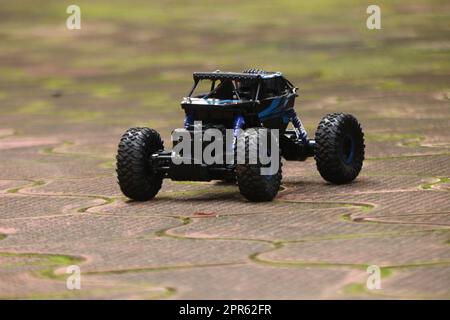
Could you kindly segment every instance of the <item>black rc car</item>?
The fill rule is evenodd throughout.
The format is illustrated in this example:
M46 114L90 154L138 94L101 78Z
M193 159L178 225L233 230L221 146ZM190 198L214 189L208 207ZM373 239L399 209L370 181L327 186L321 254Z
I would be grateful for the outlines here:
M309 138L294 108L294 103L298 89L279 72L269 72L253 69L240 72L197 72L193 74L194 85L187 97L183 98L181 105L185 112L184 128L177 129L193 135L196 129L203 133L212 127L223 132L232 130L233 140L223 139L223 157L233 158L236 152L238 138L242 138L246 159L258 145L253 142L263 137L270 140L272 133L277 128L277 155L287 160L302 161L314 155L319 173L327 181L337 184L349 183L357 177L362 167L364 156L364 135L358 120L350 114L336 113L326 115L319 123L314 140ZM165 151L163 141L157 131L149 128L130 128L122 137L119 144L117 158L117 170L118 182L123 193L133 200L143 201L153 199L160 189L164 178L169 178L176 181L202 181L221 180L237 183L241 194L247 199L255 202L272 200L279 191L282 177L281 163L271 174L261 174L261 170L268 165L257 161L206 163L197 159L189 159L183 163L174 163L173 157L187 157L183 153L177 154L172 151ZM208 92L194 95L196 89L205 85ZM172 139L174 150L181 139ZM201 148L205 148L205 142L201 142ZM269 147L268 153L276 153ZM290 122L293 129L287 129Z

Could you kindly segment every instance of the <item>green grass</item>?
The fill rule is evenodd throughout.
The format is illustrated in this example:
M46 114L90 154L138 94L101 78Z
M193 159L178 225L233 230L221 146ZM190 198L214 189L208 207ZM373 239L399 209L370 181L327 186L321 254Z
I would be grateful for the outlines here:
M60 267L79 264L85 260L80 257L56 254L25 253L0 252L0 257L4 257L23 258L24 260L23 265L26 266L42 266L39 270L35 272L36 276L47 278L60 280L65 279L66 275L55 275L54 270Z
M379 142L400 141L422 140L424 138L417 134L405 133L370 133L365 135L365 139L368 141Z
M437 185L446 183L450 182L450 178L446 177L439 177L437 181L422 184L421 187L421 188L425 190L429 190L433 188L433 187Z
M357 296L366 295L367 293L367 289L365 285L366 284L357 283L353 283L344 287L344 293L345 293L352 296Z
M365 26L367 4L356 0L331 1L263 0L257 1L217 0L212 7L210 1L157 0L153 1L135 0L127 1L81 0L77 3L82 9L82 30L69 32L64 26L68 1L48 0L40 3L40 10L29 10L35 4L30 0L10 3L4 12L0 27L3 36L0 54L11 57L10 64L0 67L0 86L5 86L0 95L3 107L0 114L27 116L34 119L40 117L67 123L134 124L162 127L179 124L160 119L181 119L183 115L179 105L180 98L191 88L191 72L201 70L240 70L251 67L283 71L289 79L300 86L302 97L316 101L335 86L346 87L350 92L365 89L375 92L419 92L450 91L450 86L443 75L450 74L449 48L446 44L450 35L448 24L449 13L442 9L442 1L408 0L391 1L381 0L377 3L382 9L382 31L368 31ZM414 147L419 143L420 137L379 136L368 136L368 141L393 140ZM346 99L344 93L338 99ZM200 11L208 14L199 16Z
M37 181L34 181L30 184L28 184L12 188L7 190L8 193L17 193L22 189L28 187L33 187L40 186L45 184L45 181L39 180L35 180Z

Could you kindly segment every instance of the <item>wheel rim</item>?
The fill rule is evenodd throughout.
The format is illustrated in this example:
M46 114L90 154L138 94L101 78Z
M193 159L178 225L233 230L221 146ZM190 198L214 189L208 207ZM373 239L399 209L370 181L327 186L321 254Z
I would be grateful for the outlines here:
M346 135L343 140L342 149L342 153L343 159L345 164L349 164L351 163L353 159L355 146L353 138L349 135Z

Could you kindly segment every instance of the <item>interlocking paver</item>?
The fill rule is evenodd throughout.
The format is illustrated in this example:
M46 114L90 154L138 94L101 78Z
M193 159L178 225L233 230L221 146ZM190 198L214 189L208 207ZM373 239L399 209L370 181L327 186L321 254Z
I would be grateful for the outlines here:
M83 277L82 290L67 290L65 281L57 281L40 276L41 272L56 267L57 264L50 262L47 257L14 256L0 257L0 261L2 265L2 273L0 273L0 298L5 299L21 298L22 299L46 299L81 298L86 299L91 298L108 298L112 299L129 298L163 298L170 295L170 288L160 287L148 284L124 282L112 280L99 279L95 276L87 277Z
M246 264L246 265L185 269L174 271L164 271L149 273L133 273L111 276L112 279L120 279L129 283L137 283L141 282L158 283L171 287L176 287L177 290L173 297L179 299L227 299L231 296L235 299L252 299L257 291L259 299L304 299L312 296L323 298L328 298L343 294L340 289L353 281L358 281L365 273L349 269L335 268L320 269L314 268L302 268L270 267Z
M449 238L449 232L426 232L409 235L402 235L345 239L339 239L329 240L325 242L317 241L312 241L286 244L283 248L262 255L261 258L266 260L284 262L315 263L340 264L363 264L385 266L418 264L430 262L445 262L450 263L450 251L446 242ZM411 246L414 250L410 250Z
M250 205L243 201L236 186L228 186L226 189L212 185L206 188L194 187L190 190L164 193L158 196L151 203L143 203L118 201L112 204L96 208L91 212L96 212L112 214L146 215L193 216L214 216L231 215L254 214L279 211L286 212L291 212L319 208L326 208L339 206L338 204L318 203L306 203L276 202L259 204L257 203Z
M355 11L364 13L366 8L337 4L308 4L308 11L301 2L261 6L256 2L230 7L227 1L216 1L208 19L190 29L173 31L172 25L187 23L183 19L200 11L202 4L174 1L173 5L182 16L155 11L159 21L140 20L141 13L159 9L152 4L117 4L120 10L101 10L107 5L93 1L101 28L91 28L78 37L61 28L61 15L53 16L49 3L41 3L45 17L33 15L28 24L11 26L11 17L28 17L31 13L25 6L10 4L8 14L1 21L0 76L0 298L246 298L450 298L449 260L450 172L448 26L434 14L449 11L440 1L417 6L415 1L403 0L385 5L391 15L383 29L368 33L355 25ZM116 147L122 133L131 126L148 126L159 130L169 148L171 129L182 126L184 114L177 102L191 84L192 71L221 69L240 70L250 67L248 61L267 69L284 71L300 88L297 110L312 137L322 115L338 111L354 113L362 123L366 136L366 160L361 174L353 184L335 186L321 180L313 158L302 162L283 162L283 189L272 203L249 203L241 197L236 185L217 182L165 182L158 196L148 203L129 201L119 192L114 171ZM82 291L65 289L65 268L72 263L82 267ZM382 290L367 290L365 265L377 264L383 267ZM284 16L284 23L263 28L261 16ZM226 17L239 13L238 23L231 25ZM401 18L406 11L411 17L407 23ZM333 19L338 15L349 19ZM82 14L89 17L89 9Z
M421 298L450 299L448 287L450 283L450 265L437 265L435 266L426 266L408 269L409 270L398 270L394 269L392 277L391 276L383 282L384 285L381 293L389 296L407 298Z
M317 194L306 195L306 194L292 192L283 196L283 199L294 201L301 201L305 200L318 202L323 201L356 203L371 204L374 206L372 209L355 213L354 216L362 218L367 217L374 217L387 215L398 216L402 216L406 214L443 213L448 213L450 209L449 193L445 192L418 190L417 191L399 192L383 192L375 191L371 193L351 194L353 193L343 194L325 194L321 195Z
M65 244L68 249L75 244L79 245L94 242L149 236L163 229L177 226L181 223L178 219L167 217L153 217L149 219L141 217L130 217L124 220L121 216L105 215L94 215L78 213L66 216L52 216L33 219L14 219L2 220L1 223L4 228L15 228L17 232L0 242L0 249L11 246L16 247L20 247L24 245L30 245L35 249L27 248L28 251L39 250L40 247L51 248Z
M361 211L353 208L347 209L343 208L335 209L313 209L303 210L299 208L290 212L283 212L281 205L276 212L270 212L262 214L253 214L238 216L227 216L216 218L207 218L195 219L195 222L173 230L172 234L198 238L218 238L216 237L291 241L343 237L359 237L371 234L382 234L423 231L438 228L434 226L420 226L396 224L363 223L349 221L344 215Z
M42 216L50 216L65 215L75 213L83 208L98 205L104 202L100 199L73 197L52 197L32 196L28 196L20 194L6 194L4 195L0 195L0 220L6 219L27 218L32 218Z
M31 183L30 181L24 180L0 180L0 194L2 193L6 193L9 191L7 190L18 188Z

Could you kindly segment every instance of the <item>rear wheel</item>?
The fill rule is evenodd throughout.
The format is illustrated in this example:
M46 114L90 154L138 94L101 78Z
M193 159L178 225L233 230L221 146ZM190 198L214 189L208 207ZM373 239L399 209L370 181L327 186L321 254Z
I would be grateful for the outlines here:
M275 197L279 190L281 183L282 176L281 161L278 151L278 165L274 165L273 173L269 174L262 174L267 172L262 172L263 167L269 171L270 164L262 165L259 156L258 141L263 138L269 139L268 140L267 146L270 147L270 129L252 128L244 131L240 139L245 139L245 164L236 164L236 176L240 192L244 197L250 201L257 202L270 201ZM257 160L255 164L250 161L251 155L256 155ZM272 159L272 150L268 149L268 154ZM266 130L267 134L263 134L262 130ZM278 142L276 147L278 148Z
M162 175L153 172L149 161L150 157L153 153L164 150L162 139L156 130L148 128L131 128L123 135L119 144L117 156L117 169L116 169L119 185L124 195L134 200L143 201L152 199L157 194L161 187L163 178Z
M365 150L364 139L364 135L359 122L355 117L349 114L339 113L334 113L326 116L321 120L317 129L315 137L315 158L317 167L320 174L325 180L333 183L340 184L351 182L357 177L361 170L363 163Z

